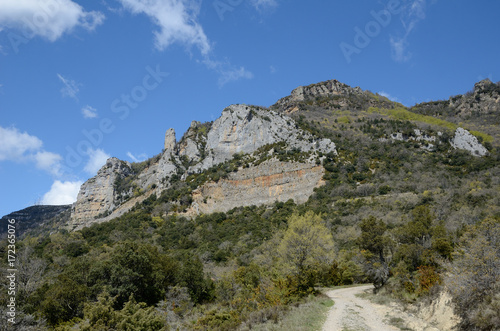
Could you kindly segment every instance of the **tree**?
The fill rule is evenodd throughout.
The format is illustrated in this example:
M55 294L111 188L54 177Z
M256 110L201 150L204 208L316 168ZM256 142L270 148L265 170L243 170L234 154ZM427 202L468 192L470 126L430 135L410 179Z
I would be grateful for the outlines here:
M329 266L333 260L333 253L334 243L330 231L324 224L322 218L311 211L307 211L305 215L301 216L297 214L293 214L288 221L288 227L279 245L278 249L279 255L291 274L297 277L299 284L299 289L303 290L313 286L314 276L321 268Z
M45 293L45 297L41 304L41 310L43 315L51 325L55 325L63 321L67 321L75 317L81 317L83 313L83 307L84 303L87 298L88 290L85 286L76 282L65 275L59 275L55 283L51 285Z
M122 304L133 294L140 301L149 304L154 304L161 300L169 285L173 285L175 281L177 265L172 259L159 253L156 247L144 244L139 244L126 242L115 246L104 266L103 273L109 277L106 282L111 286L110 291L112 295L118 295L117 300L118 305Z
M494 330L500 323L500 219L487 219L466 232L460 241L460 245L455 254L454 261L450 266L450 273L446 280L446 284L452 295L456 311L461 318L460 329L465 330Z
M34 257L34 250L29 246L20 251L17 262L17 266L18 274L17 272L19 294L21 298L26 299L32 294L41 286L42 282L43 274L47 266L47 264L44 260Z
M187 287L189 293L193 302L198 303L211 300L213 296L214 288L213 280L205 278L202 263L198 256L189 254L185 257L179 276L181 285Z
M363 251L363 256L365 260L365 271L370 277L373 282L376 291L383 286L387 282L389 275L389 269L384 254L384 249L390 245L390 238L384 235L388 226L381 220L376 219L373 215L360 222L361 234L357 241L358 245Z
M357 242L360 248L368 251L374 255L377 256L380 262L385 262L384 249L389 245L390 239L384 235L388 226L381 220L379 220L373 216L367 218L362 220L359 226L360 226L362 232L360 236L357 240Z
M156 330L161 331L168 330L163 316L152 307L147 307L145 303L137 303L133 295L130 296L129 301L125 303L123 309L117 311L113 308L116 303L116 299L111 297L106 291L98 297L98 302L86 303L84 310L85 322L81 329L87 331L123 330L154 331Z

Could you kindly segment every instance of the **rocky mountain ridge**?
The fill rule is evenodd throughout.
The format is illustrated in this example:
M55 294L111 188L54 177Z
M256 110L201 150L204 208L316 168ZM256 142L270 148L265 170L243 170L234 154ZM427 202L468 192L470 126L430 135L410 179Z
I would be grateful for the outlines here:
M469 118L473 116L493 114L498 114L500 111L500 82L494 83L487 78L475 84L472 90L462 95L451 96L448 100L426 102L418 104L411 108L412 111L434 116L453 117L458 117L462 119Z
M21 236L28 230L46 225L52 221L56 221L60 218L61 220L67 218L72 206L68 205L53 206L47 205L35 205L9 214L2 217L0 223L0 236L7 233L8 219L15 219L16 233L17 236Z
M176 142L174 129L166 130L163 153L150 160L143 169L134 170L132 164L111 157L95 177L90 179L82 185L76 202L72 210L71 220L67 226L71 229L79 229L90 224L109 220L122 214L153 194L160 196L164 190L170 187L173 178L185 179L192 174L197 174L219 165L231 159L236 155L244 155L251 154L263 147L283 142L285 151L297 151L317 156L300 163L299 170L291 170L298 164L287 162L276 163L266 169L274 169L268 176L273 180L263 181L264 185L252 195L245 185L236 190L229 185L222 185L220 196L225 196L224 202L212 200L212 205L195 202L186 215L235 208L242 200L248 205L292 199L298 202L306 199L321 180L321 166L310 166L320 154L336 153L335 144L328 139L320 139L298 128L294 120L283 114L259 107L243 105L231 105L224 110L219 118L212 123L201 123L193 121L190 127L180 140ZM240 178L245 175L248 180L259 181L260 171L258 166L250 166L252 170L234 169L235 173L231 178ZM291 191L287 189L284 194L262 194L261 190L283 191L283 187L294 181L294 177L297 181L296 189ZM200 188L199 192L205 192L209 189ZM264 157L263 153L255 158ZM127 202L134 201L133 205Z
M376 123L387 118L384 112L404 110L428 116L444 116L439 110L446 103L442 101L407 108L380 95L341 83L335 80L295 88L289 96L282 98L269 108L244 105L231 105L223 110L220 117L213 122L203 123L194 121L178 141L174 129L166 130L162 153L144 162L132 164L115 158L109 159L96 175L82 185L77 200L72 207L67 229L74 230L119 217L151 197L160 197L178 181L190 186L186 204L179 209L175 208L163 211L193 217L201 213L227 211L234 207L265 204L291 199L298 203L304 202L323 181L323 159L326 154L334 157L338 154L334 136L324 137L305 123L314 123L339 128L337 135L348 137L359 124L369 118ZM437 149L463 149L475 156L486 156L488 151L477 137L458 125L451 131L445 128L442 132L431 126L416 123L404 130L388 131L384 134L376 133L371 139L386 143L399 142L417 144L425 151L433 152ZM476 83L473 91L462 96L451 97L446 107L460 110L461 114L476 113L479 108L483 115L495 113L498 109L500 85L485 81ZM385 110L373 113L373 109Z

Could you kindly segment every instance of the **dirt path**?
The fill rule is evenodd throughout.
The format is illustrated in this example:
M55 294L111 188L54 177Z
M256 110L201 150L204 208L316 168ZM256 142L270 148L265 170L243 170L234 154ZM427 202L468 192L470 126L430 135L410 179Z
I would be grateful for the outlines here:
M385 314L374 306L371 302L357 297L355 295L364 291L372 289L373 285L339 289L325 292L335 303L330 312L323 328L324 331L360 330L387 331L397 331L399 329L384 323Z
M334 305L330 311L327 319L323 327L323 331L356 331L360 330L367 331L397 331L402 329L391 325L387 322L392 318L400 321L404 330L410 330L419 331L423 330L430 331L440 331L414 315L401 311L398 307L377 305L365 299L360 298L355 295L374 289L372 285L363 286L331 290L325 293L334 301Z

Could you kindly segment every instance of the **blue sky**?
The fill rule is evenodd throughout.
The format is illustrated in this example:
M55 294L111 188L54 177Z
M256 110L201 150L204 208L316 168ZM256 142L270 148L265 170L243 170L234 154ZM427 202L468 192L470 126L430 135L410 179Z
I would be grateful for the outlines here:
M409 106L419 102L441 99L470 90L475 82L485 78L500 81L500 36L500 1L388 0L310 1L258 0L1 0L0 6L0 177L2 188L0 195L0 216L36 203L62 204L74 201L80 184L94 175L110 155L129 161L143 160L161 152L165 131L173 126L179 139L192 120L211 121L219 116L223 108L235 102L269 106L298 86L333 79L386 95Z

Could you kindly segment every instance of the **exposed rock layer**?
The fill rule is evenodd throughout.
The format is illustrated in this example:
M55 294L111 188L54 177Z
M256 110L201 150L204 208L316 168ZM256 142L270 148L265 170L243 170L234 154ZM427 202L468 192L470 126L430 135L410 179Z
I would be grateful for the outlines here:
M291 199L298 203L304 203L313 192L314 188L323 185L324 168L315 164L303 163L281 162L274 160L269 160L255 167L243 169L216 183L212 182L206 183L192 193L194 202L187 214L207 214L215 212L225 212L237 206L245 206L271 204L277 201L284 202Z

